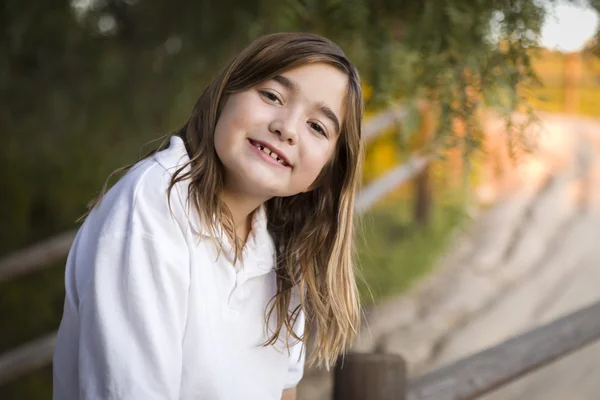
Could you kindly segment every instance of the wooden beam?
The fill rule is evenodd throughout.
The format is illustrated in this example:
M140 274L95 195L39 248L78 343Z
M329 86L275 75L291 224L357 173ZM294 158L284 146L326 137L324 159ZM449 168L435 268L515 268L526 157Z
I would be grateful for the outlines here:
M363 125L363 136L365 141L368 142L385 133L386 129L390 128L401 121L406 116L407 110L398 106L394 106L383 112L370 117Z
M76 235L76 231L69 231L22 250L17 251L5 257L0 260L0 282L6 280L44 268L53 263L65 258Z
M465 400L474 399L490 392L507 383L522 377L526 374L550 363L599 339L600 339L600 301L581 310L548 324L506 341L499 345L447 366L442 367L410 383L407 400Z
M369 209L372 205L388 193L402 184L411 180L426 166L429 161L428 157L412 156L408 161L401 165L394 168L362 190L358 195L355 205L356 212L362 213Z
M25 374L50 363L52 359L57 335L53 333L35 340L34 341L12 350L0 356L0 386L6 382L19 376Z

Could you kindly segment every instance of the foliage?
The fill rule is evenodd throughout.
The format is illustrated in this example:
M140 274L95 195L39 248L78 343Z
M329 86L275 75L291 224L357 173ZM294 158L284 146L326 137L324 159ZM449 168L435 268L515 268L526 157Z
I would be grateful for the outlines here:
M391 198L362 217L363 232L358 250L361 280L359 282L359 287L363 301L367 304L375 302L406 289L410 284L426 275L431 269L442 252L448 245L453 233L464 220L464 214L461 201L457 198L452 201L444 201L439 197L434 205L432 223L426 226L418 224L412 219L412 198L400 194Z
M0 208L0 220L7 221L0 231L0 253L70 226L111 170L139 156L141 145L180 126L206 82L230 56L259 34L283 30L309 30L329 37L341 44L358 66L372 92L369 109L384 107L392 99L401 99L410 109L422 97L429 97L439 106L440 124L433 148L461 145L467 154L481 143L475 116L481 105L497 105L509 111L524 103L516 88L532 76L529 55L523 50L534 46L545 11L539 2L522 0L377 0L265 0L181 1L176 6L166 1L122 0L33 0L27 3L9 0L3 3L0 45L3 56L0 61L0 127L5 139L0 154L1 177L5 206ZM457 119L464 121L465 133L457 135L453 128ZM414 133L408 123L403 134Z

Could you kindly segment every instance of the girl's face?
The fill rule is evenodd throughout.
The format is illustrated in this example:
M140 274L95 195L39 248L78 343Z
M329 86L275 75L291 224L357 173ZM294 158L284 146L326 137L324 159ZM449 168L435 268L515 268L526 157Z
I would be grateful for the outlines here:
M348 80L346 74L332 66L322 63L315 63L302 66L285 72L248 90L230 96L224 106L215 130L215 150L225 169L225 190L238 195L258 198L265 201L273 197L289 196L308 191L333 154L339 136L341 124L344 118L343 109Z

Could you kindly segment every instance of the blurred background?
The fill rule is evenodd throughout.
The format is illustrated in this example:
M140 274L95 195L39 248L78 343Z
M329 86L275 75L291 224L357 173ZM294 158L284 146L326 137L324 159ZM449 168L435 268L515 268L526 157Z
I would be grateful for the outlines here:
M399 298L409 298L419 285L453 263L495 271L512 262L516 271L525 271L524 263L540 265L546 250L565 240L548 236L548 240L515 250L525 237L543 237L534 228L544 233L567 231L566 222L585 196L585 205L593 204L594 158L600 153L595 136L600 136L600 42L598 23L599 1L536 0L277 0L166 1L162 0L3 0L0 17L0 196L0 399L51 399L51 338L60 321L64 298L64 262L76 222L114 169L133 162L156 145L152 141L183 125L196 99L221 66L259 35L279 31L311 31L328 37L340 45L360 69L367 101L366 127L368 147L359 206L361 217L359 257L363 301L370 311ZM467 347L444 358L415 358L415 375L444 360L476 350ZM321 392L301 387L301 398L320 398L328 384L305 383ZM468 292L475 289L442 279L441 284ZM397 351L405 355L418 346L414 340ZM478 331L483 346L497 340ZM593 229L578 237L598 237ZM554 201L537 211L549 195ZM519 250L528 257L514 261ZM318 373L307 370L307 382ZM507 335L527 326L520 324Z

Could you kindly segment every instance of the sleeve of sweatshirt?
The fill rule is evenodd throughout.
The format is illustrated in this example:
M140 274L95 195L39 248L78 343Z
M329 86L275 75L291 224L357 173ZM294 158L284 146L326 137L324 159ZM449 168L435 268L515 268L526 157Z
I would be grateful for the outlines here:
M306 345L299 341L290 346L290 352L287 376L284 389L292 388L298 385L303 376L305 359ZM304 313L301 311L295 323L294 330L298 335L302 335L304 331L305 319Z
M77 268L86 269L86 278L79 281L79 301L78 308L80 331L78 342L71 345L78 346L79 399L84 400L162 400L179 398L182 368L182 345L187 311L189 284L189 254L186 242L181 231L164 210L144 203L143 199L136 202L136 208L128 218L115 218L97 235L86 241L87 245L77 251Z

